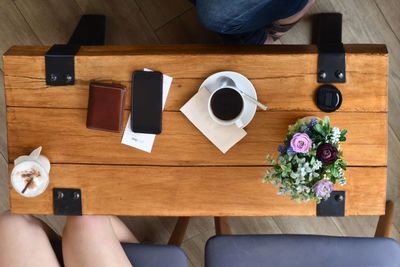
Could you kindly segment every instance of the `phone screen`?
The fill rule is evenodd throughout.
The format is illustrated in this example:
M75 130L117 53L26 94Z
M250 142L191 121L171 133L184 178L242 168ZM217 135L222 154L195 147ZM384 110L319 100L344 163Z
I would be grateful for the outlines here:
M136 71L133 73L132 92L131 125L133 132L158 134L161 133L162 125L162 73L155 71L154 72L148 71Z

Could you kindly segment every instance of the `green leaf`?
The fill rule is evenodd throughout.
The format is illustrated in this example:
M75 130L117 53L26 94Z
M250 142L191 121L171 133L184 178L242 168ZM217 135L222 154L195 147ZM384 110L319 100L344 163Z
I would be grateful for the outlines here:
M332 176L336 178L339 177L339 173L337 168L333 165L331 169L331 172Z
M326 135L322 126L323 125L318 124L317 123L314 127L315 130L319 133L325 137Z
M324 127L326 131L329 131L330 129L330 119L327 115L324 119L324 126L326 127Z

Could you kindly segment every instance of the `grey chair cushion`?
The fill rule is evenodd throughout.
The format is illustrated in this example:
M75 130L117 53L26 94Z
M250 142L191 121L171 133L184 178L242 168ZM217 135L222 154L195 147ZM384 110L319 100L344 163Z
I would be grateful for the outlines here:
M187 267L187 259L183 251L179 247L166 245L157 245L137 244L123 243L122 246L124 250L130 261L134 267ZM53 248L59 261L61 266L64 266L63 262L61 240L51 242Z
M122 244L124 250L130 261L134 267L187 267L187 258L184 253L179 247L166 245L158 245L136 244Z
M400 267L400 247L398 243L392 239L384 238L370 238L338 237L303 235L232 235L230 236L217 236L208 240L206 247L205 262L205 267L270 267L322 267Z

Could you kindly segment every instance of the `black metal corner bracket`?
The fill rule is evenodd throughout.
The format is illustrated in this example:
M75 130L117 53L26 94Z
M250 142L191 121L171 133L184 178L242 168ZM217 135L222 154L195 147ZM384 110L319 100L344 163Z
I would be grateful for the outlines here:
M82 195L80 189L62 188L53 188L53 201L54 215L82 215Z
M328 199L317 204L317 216L344 216L345 214L345 191L333 191Z
M105 37L105 15L83 15L69 41L68 44L57 44L52 46L45 55L45 68L46 84L52 86L58 86L73 85L75 82L75 61L74 57L77 53L79 51L80 45L104 45Z
M75 82L75 70L74 57L79 49L79 45L70 45L53 45L48 51L45 56L46 82L47 85L54 86L73 85Z
M316 21L314 31L315 36L314 39L316 42L318 50L318 58L317 81L320 83L346 83L346 67L345 52L342 40L342 14L338 13L321 13L316 16Z

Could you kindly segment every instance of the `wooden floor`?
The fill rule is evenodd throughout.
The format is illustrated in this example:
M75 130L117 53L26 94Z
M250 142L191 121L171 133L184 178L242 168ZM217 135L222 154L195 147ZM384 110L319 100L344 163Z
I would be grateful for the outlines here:
M85 13L105 14L107 18L107 44L184 43L220 43L218 36L205 30L198 22L195 9L187 0L74 0L67 1L57 0L0 0L0 53L2 54L12 45L47 44L62 43L66 42L81 15ZM400 157L400 7L399 0L318 0L309 13L330 12L336 11L344 14L343 39L344 43L384 43L388 46L390 58L389 103L389 145L388 198L394 200L396 205L395 222L393 237L400 241L400 201L399 197ZM257 218L250 217L246 218L231 218L233 233L263 233L272 234L276 233L317 234L355 236L372 236L377 221L377 217L323 218L285 217L269 217ZM139 238L148 242L166 243L177 218L156 218L142 217L140 218L122 218ZM195 218L191 222L183 247L189 258L192 266L203 266L203 251L206 240L214 234L212 218ZM0 62L0 173L0 212L8 209L7 176L7 159L5 125L5 112L3 94L3 73L2 62ZM310 42L311 26L310 20L307 15L301 22L277 43L290 44L306 44ZM62 229L64 221L62 217L43 218L58 231Z

